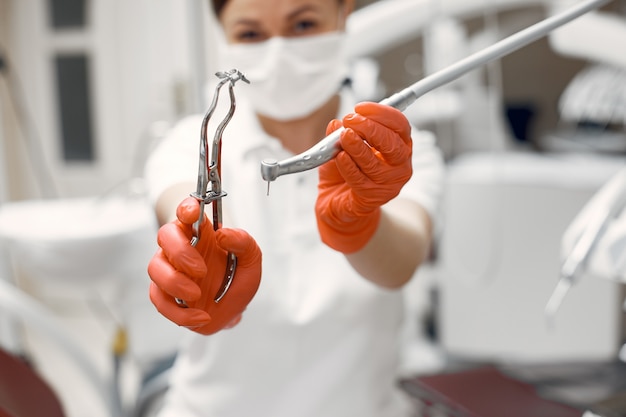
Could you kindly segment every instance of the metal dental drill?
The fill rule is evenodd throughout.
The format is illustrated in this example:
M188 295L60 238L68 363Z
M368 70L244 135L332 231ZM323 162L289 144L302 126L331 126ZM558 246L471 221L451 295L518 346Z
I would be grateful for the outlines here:
M471 55L444 69L424 78L401 91L379 102L403 111L421 96L432 90L456 79L462 75L482 65L511 53L524 46L544 36L553 30L590 11L608 3L612 0L589 0L581 2L565 11L550 17L508 37L478 52ZM341 149L340 142L340 135L344 128L340 128L324 138L308 150L302 153L280 161L266 159L261 162L261 174L263 179L268 182L268 193L270 182L275 180L282 175L302 172L318 167L336 156Z
M222 225L222 198L228 194L222 190L221 179L221 143L223 131L233 116L236 104L234 93L234 84L240 80L249 83L243 74L235 69L228 71L215 73L220 80L216 86L212 102L202 121L201 130L201 137L199 151L199 161L196 191L190 195L200 202L200 212L198 220L193 224L193 236L190 243L195 247L201 238L201 225L203 220L205 205L212 204L213 229L218 230ZM209 154L208 129L208 124L217 106L220 89L228 82L230 105L229 110L218 126L213 138L211 151ZM237 259L235 255L229 252L227 262L226 272L221 286L214 300L217 303L222 299L230 287L234 276L237 263ZM177 303L182 307L188 307L184 300L176 299Z

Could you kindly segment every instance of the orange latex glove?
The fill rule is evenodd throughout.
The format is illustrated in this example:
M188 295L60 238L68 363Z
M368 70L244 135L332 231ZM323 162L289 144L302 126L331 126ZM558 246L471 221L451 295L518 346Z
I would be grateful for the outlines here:
M150 287L150 299L160 313L175 323L205 335L213 334L223 329L232 327L238 323L243 312L254 296L260 284L262 255L257 243L247 232L239 229L221 229L214 231L211 223L205 215L200 232L201 238L195 247L191 246L192 226L199 216L200 205L194 198L190 197L181 202L177 209L177 220L164 225L159 229L157 238L160 248L148 264L148 272L152 281ZM238 259L235 274L231 285L224 297L217 304L214 299L221 286L225 273L228 251L234 253ZM185 300L189 308L181 307L176 303L175 298Z
M380 207L398 195L401 189L412 175L412 150L411 127L405 116L397 109L376 103L364 102L355 106L355 113L346 115L341 122L337 120L331 121L327 128L327 135L342 126L346 129L341 135L341 146L343 150L332 160L319 167L318 197L316 203L316 213L318 228L322 241L332 248L346 254L356 252L364 247L376 231L380 218Z

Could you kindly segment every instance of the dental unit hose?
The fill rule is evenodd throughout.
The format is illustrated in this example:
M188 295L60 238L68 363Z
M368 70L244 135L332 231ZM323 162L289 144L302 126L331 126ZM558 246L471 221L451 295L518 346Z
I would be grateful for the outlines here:
M562 12L554 15L514 34L443 69L421 80L383 100L379 103L404 111L420 97L426 93L450 82L470 71L482 65L511 53L544 36L553 30L585 14L610 2L612 0L585 0ZM261 174L263 179L268 182L268 193L270 182L283 175L302 172L318 167L335 157L341 151L340 140L341 133L344 129L340 128L324 138L305 152L283 160L268 159L261 161Z

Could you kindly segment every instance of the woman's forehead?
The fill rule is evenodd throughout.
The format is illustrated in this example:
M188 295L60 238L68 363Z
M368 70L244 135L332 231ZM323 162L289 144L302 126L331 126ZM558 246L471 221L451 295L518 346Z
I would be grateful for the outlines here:
M335 11L339 4L339 0L229 0L222 11L221 18L225 20L241 19L288 18L294 14L301 10L308 10L322 13Z

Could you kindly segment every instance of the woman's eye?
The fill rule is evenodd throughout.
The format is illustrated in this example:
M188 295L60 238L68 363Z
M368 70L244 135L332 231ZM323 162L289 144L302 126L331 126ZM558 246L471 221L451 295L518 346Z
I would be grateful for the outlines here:
M294 25L294 29L295 33L300 34L302 34L310 32L314 30L318 26L316 22L311 20L303 20L298 22Z
M257 31L253 30L249 30L245 31L242 31L235 34L234 39L238 42L243 42L241 43L247 42L249 43L262 41L263 37L261 33Z

